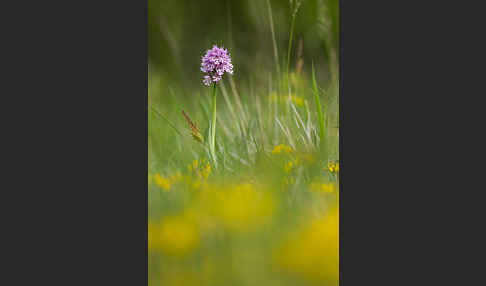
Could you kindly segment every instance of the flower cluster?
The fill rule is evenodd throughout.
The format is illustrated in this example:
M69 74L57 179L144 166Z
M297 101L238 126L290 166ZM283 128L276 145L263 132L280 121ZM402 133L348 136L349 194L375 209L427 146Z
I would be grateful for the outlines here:
M198 160L194 160L191 164L187 165L190 172L194 172L197 176L198 178L202 179L207 179L209 176L211 172L211 168L210 164L207 160L203 158L200 162Z
M277 155L283 153L290 153L292 152L292 148L291 147L284 144L280 144L280 145L275 146L272 152L273 155Z
M189 219L183 216L168 216L160 221L150 221L148 224L148 245L149 251L153 252L160 251L167 255L175 257L182 257L194 250L198 247L200 240L198 230L198 225Z
M169 191L171 188L171 186L176 184L182 180L182 175L180 171L175 174L171 175L167 177L164 177L157 173L156 175L155 173L154 179L157 185L166 191Z
M328 168L326 168L324 169L332 173L339 173L339 162L337 161L335 162L329 162L328 164Z
M226 49L220 48L214 45L212 49L208 50L203 58L202 57L201 71L207 74L204 77L203 83L208 87L213 82L217 83L222 77L225 72L233 75L233 67L230 56Z

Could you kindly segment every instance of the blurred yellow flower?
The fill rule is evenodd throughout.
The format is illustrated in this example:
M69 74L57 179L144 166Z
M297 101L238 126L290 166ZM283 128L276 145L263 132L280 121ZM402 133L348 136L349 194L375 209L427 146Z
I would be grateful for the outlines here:
M301 161L299 158L296 158L295 160L287 162L285 166L284 167L285 172L289 173L302 162Z
M287 94L283 95L277 95L275 92L269 97L271 102L285 103L290 98L290 100L296 105L300 107L304 105L304 100L302 97L296 96L293 94L290 95L290 97Z
M179 170L178 172L174 174L167 177L164 177L157 173L153 178L158 186L166 191L170 190L172 186L176 184L182 180L182 174Z
M291 171L294 165L292 161L288 162L284 167L285 171L288 173Z
M223 188L219 189L213 189L205 194L202 200L205 205L207 210L225 227L231 231L240 232L250 231L258 228L265 224L272 216L276 209L276 205L274 197L267 191L259 192L255 190L255 186L249 183L245 183L234 185L227 185Z
M154 177L156 184L163 189L167 191L169 191L171 187L171 183L169 179L161 176L160 174L156 174Z
M199 163L199 162L197 159L193 161L191 165L190 163L188 166L189 171L192 171L197 170Z
M327 183L313 182L312 184L311 182L310 189L313 191L329 193L331 193L335 192L337 188L335 184L333 183Z
M300 97L292 97L291 100L298 106L303 106L304 104L304 100Z
M339 217L338 208L335 208L323 218L316 219L310 223L307 227L286 241L283 247L276 252L276 260L278 265L284 270L295 274L312 281L325 281L331 285L338 285L339 267Z
M292 152L292 148L289 146L284 144L280 144L280 145L275 146L272 152L272 154L276 155L284 153L290 153Z
M201 175L206 179L207 179L211 172L211 167L208 161L203 168L201 170Z
M207 160L203 158L200 163L197 159L192 162L193 163L188 165L188 169L190 172L194 172L198 177L206 179L208 178L211 172L211 168L210 164Z
M328 166L325 170L327 170L332 173L339 173L339 162L330 162L329 161Z
M185 255L193 250L198 246L199 240L199 234L196 225L183 217L170 216L165 218L159 222L149 222L148 227L148 245L149 251L162 251L164 254L176 257L180 257Z

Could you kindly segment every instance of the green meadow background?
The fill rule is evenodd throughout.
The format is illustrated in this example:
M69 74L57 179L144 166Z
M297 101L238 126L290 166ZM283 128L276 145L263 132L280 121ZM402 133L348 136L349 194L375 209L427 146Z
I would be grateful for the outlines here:
M337 285L339 266L339 160L339 46L339 2L334 0L258 0L236 1L225 0L201 1L149 0L148 35L149 80L148 85L148 125L149 285ZM208 145L209 131L212 115L212 88L202 85L201 57L214 44L228 48L234 67L234 75L225 74L217 87L216 154L212 157Z

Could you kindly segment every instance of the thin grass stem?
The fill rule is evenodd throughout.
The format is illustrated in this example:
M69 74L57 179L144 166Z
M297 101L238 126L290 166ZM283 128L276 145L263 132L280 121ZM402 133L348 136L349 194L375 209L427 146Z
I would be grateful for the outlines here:
M312 62L312 72L313 88L314 96L316 104L317 114L318 114L319 126L320 147L322 151L325 151L325 145L326 141L325 136L325 127L324 116L322 110L321 103L318 90L317 84L315 76L314 64Z
M175 131L181 136L182 136L182 134L168 119L158 111L152 106L151 107L151 108L155 113L166 121L171 128Z
M290 97L290 76L289 74L290 60L291 51L292 49L293 33L295 21L295 17L296 13L293 12L294 8L293 6L292 9L292 13L291 22L289 39L287 55L286 72L286 78L288 91Z
M270 26L272 35L272 40L274 52L274 57L277 73L279 79L280 77L280 67L278 59L278 53L276 41L275 36L274 26L272 13L270 1L268 0L266 0L269 13Z

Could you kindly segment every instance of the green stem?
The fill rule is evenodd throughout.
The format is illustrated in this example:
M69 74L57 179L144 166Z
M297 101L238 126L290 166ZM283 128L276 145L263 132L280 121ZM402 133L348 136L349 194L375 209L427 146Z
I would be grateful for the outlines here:
M289 89L290 89L289 76L290 57L291 51L292 46L293 34L295 19L295 13L293 13L292 16L290 31L290 34L288 47L287 60L286 70L287 84Z
M216 164L216 159L215 144L216 124L216 116L217 112L216 105L217 100L216 93L216 83L214 83L213 88L213 106L211 126L211 130L210 147L211 155L213 158L214 164Z
M277 74L280 81L280 67L278 59L278 53L276 41L275 36L273 19L271 7L269 0L266 0L269 14L270 28L271 28L272 38L274 53L274 58L277 71Z
M320 134L319 132L320 140L320 148L323 153L326 154L326 146L325 144L327 143L325 137L326 132L325 131L325 122L324 115L322 109L316 80L315 76L315 72L313 62L312 65L312 75L313 87L314 95L316 106L318 117L319 124L319 128Z
M289 72L290 64L290 57L292 48L293 34L295 19L295 14L296 14L294 10L295 8L295 2L294 4L293 2L291 12L292 10L292 16L291 22L289 39L287 55L286 72L285 80L286 82L286 87L285 85L285 81L283 88L287 88L286 92L288 93L288 102L290 102L291 98L290 76ZM290 114L289 113L289 106L290 105L286 104L285 111L286 115Z

